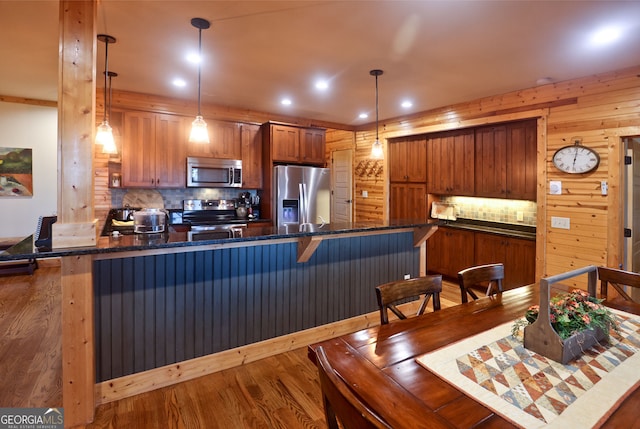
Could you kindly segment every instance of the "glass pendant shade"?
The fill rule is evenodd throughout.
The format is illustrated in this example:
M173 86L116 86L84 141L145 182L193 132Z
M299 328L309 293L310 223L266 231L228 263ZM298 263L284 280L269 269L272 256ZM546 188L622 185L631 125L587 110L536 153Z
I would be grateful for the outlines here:
M376 159L383 159L384 155L383 152L383 148L381 143L377 138L372 145L371 154L371 158Z
M107 144L109 141L114 142L112 128L107 121L103 121L98 127L95 139L96 144L103 145Z
M198 115L192 123L192 126L189 138L189 143L195 143L208 144L210 141L208 132L207 125L202 116Z

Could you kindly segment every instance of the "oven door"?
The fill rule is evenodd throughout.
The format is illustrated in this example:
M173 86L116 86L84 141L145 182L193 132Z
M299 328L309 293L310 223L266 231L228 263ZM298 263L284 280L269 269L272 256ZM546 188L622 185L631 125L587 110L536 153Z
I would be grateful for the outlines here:
M204 225L192 226L190 231L188 231L188 241L196 241L211 240L235 238L242 237L243 235L243 229L248 226L245 224L230 224L226 225Z

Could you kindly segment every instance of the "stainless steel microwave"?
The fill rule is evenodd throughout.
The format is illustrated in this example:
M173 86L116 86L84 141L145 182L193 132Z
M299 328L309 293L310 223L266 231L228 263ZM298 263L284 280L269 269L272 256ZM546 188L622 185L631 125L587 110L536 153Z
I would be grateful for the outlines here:
M242 160L233 160L195 157L187 157L187 187L207 187L212 188L235 187L241 187L242 183Z

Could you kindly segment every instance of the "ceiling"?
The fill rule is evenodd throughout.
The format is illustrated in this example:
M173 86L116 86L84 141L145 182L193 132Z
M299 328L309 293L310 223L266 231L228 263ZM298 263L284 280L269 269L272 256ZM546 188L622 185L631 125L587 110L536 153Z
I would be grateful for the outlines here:
M118 42L109 45L109 69L119 74L112 80L115 89L197 100L197 66L186 61L187 52L197 52L198 30L189 23L194 16L209 20L212 27L202 32L202 102L356 126L375 121L375 78L368 73L373 68L385 71L379 78L379 115L381 120L534 86L543 77L555 82L640 65L640 1L535 1L523 0L499 1L476 0L422 1L244 1L98 0L98 32L114 36ZM4 35L1 39L0 95L50 100L57 99L58 1L0 0L0 26ZM621 39L609 45L594 47L588 41L594 31L608 25L620 25ZM97 42L97 87L101 92L105 44ZM330 87L322 93L313 86L317 77L327 79ZM178 76L188 84L179 89L170 82ZM404 110L399 102L409 98L414 106ZM285 95L293 101L288 107L279 102ZM360 112L369 112L369 119L359 119Z

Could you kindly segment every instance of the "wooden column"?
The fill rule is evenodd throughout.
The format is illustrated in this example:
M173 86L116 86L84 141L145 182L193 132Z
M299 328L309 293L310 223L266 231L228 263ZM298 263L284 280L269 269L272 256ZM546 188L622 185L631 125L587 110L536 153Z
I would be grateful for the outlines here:
M61 0L60 5L59 26L60 38L58 113L58 224L59 231L80 230L80 234L74 234L74 244L95 238L95 228L90 227L94 220L93 205L93 139L95 124L95 101L96 1L69 1ZM62 257L62 347L63 405L65 412L65 426L72 427L91 422L94 418L95 400L94 323L92 285L92 257L88 256ZM54 228L53 246L56 247L56 232Z

